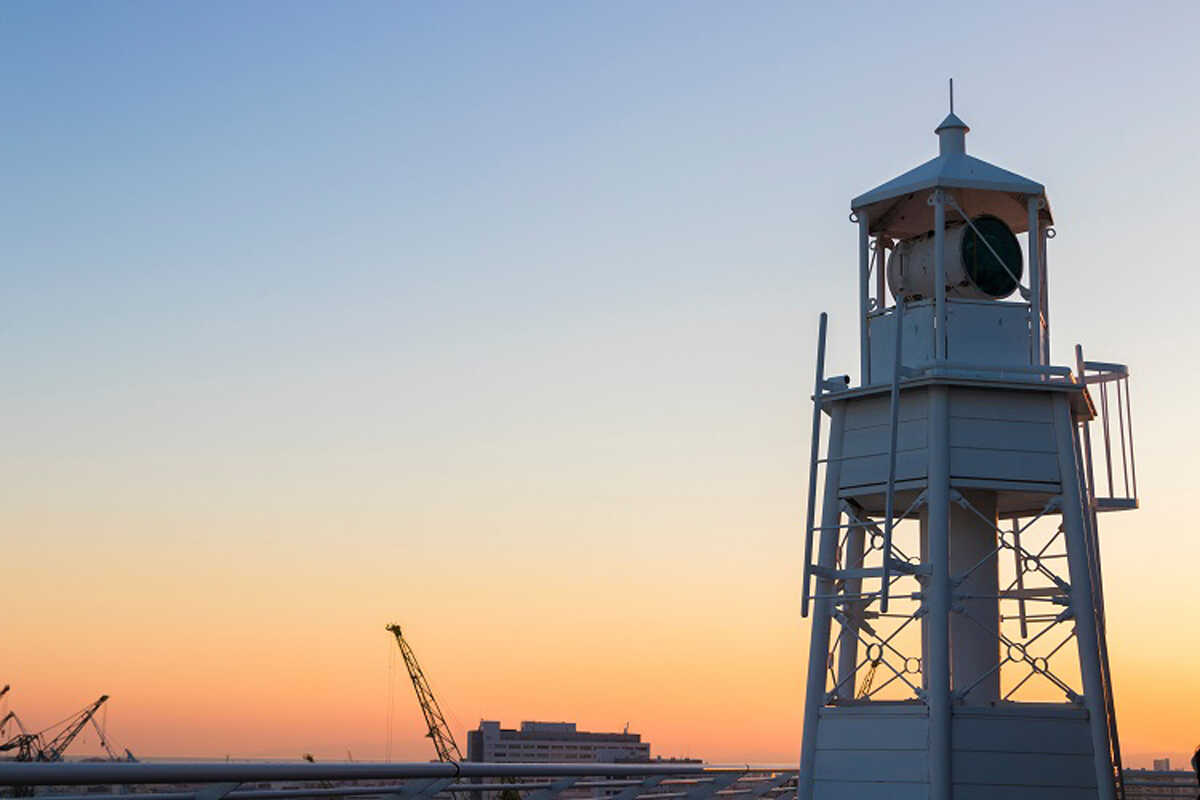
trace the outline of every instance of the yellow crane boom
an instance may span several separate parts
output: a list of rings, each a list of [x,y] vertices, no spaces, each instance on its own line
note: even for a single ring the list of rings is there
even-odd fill
[[[433,742],[439,762],[456,762],[464,760],[461,752],[453,736],[437,701],[412,649],[403,636],[399,625],[391,624],[385,628],[394,635],[410,677],[427,727],[427,735]]]

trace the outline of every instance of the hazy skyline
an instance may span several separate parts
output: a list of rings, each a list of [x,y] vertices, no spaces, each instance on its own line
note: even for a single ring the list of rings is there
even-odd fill
[[[1184,521],[1200,444],[1190,413],[1198,379],[1189,236],[1200,209],[1194,4],[976,7],[931,3],[904,15],[888,3],[816,10],[782,3],[730,4],[10,3],[3,7],[2,101],[5,399],[1,680],[26,723],[40,727],[109,692],[111,733],[137,754],[383,756],[391,621],[403,624],[459,734],[478,720],[568,719],[595,731],[630,725],[660,753],[735,762],[796,760],[808,635],[798,604],[816,314],[831,312],[830,372],[856,372],[856,230],[847,220],[849,199],[933,155],[951,74],[971,153],[1046,184],[1057,223],[1048,258],[1054,363],[1070,363],[1076,341],[1090,357],[1130,364],[1142,510],[1101,519],[1112,665],[1125,761],[1183,755],[1199,742],[1200,650],[1192,619],[1200,545]],[[397,684],[395,759],[430,759],[415,701]]]

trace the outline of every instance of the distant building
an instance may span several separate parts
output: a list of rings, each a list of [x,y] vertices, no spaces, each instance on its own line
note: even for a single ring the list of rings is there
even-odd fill
[[[1167,759],[1155,760],[1155,770],[1133,769],[1126,768],[1123,772],[1126,800],[1165,800],[1169,798],[1178,798],[1192,800],[1197,797],[1198,786],[1196,774],[1191,771],[1171,771],[1158,768],[1159,763],[1165,763]]]
[[[645,762],[650,760],[650,743],[642,741],[640,734],[626,732],[618,733],[598,733],[578,731],[574,722],[553,722],[523,721],[519,729],[503,729],[498,721],[481,721],[479,727],[467,734],[467,761],[528,763],[535,762],[567,763],[572,762],[605,763]]]
[[[1170,758],[1153,759],[1153,771],[1170,771]]]

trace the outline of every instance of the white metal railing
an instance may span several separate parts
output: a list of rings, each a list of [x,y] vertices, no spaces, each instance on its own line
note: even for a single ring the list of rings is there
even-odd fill
[[[1093,402],[1096,412],[1095,421],[1103,448],[1101,461],[1104,479],[1102,491],[1096,475],[1090,425],[1085,424],[1083,428],[1088,485],[1097,512],[1138,508],[1138,495],[1128,368],[1121,364],[1084,360],[1081,347],[1076,345],[1077,378],[1089,388],[1089,394],[1094,390]]]
[[[985,364],[956,361],[929,361],[911,368],[914,377],[986,378],[1012,380],[1016,379],[1043,382],[1059,382],[1068,383],[1072,380],[1070,367],[1060,367],[1045,365],[1013,365]]]

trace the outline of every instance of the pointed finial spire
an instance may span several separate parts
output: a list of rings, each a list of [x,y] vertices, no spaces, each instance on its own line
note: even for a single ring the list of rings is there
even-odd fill
[[[969,128],[965,123],[954,114],[953,105],[953,79],[949,78],[950,113],[935,130],[939,138],[939,151],[941,155],[952,155],[965,153],[965,135]]]

